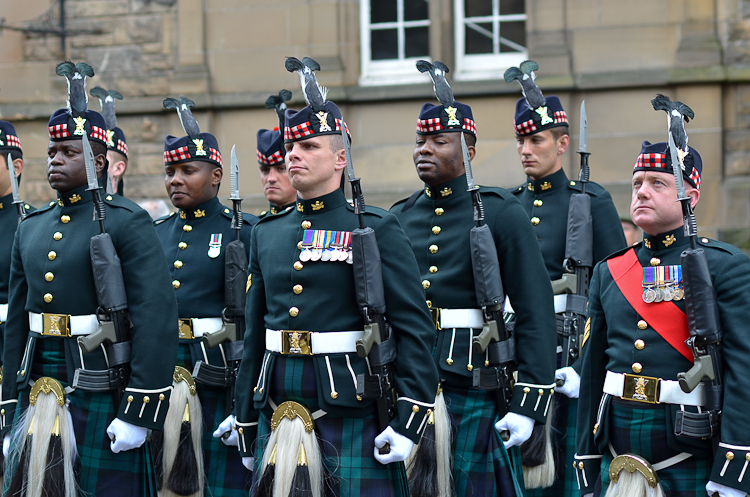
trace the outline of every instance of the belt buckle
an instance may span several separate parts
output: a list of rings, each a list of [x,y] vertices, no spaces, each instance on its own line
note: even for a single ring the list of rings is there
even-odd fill
[[[654,404],[658,404],[661,378],[624,374],[625,379],[622,399],[632,401]]]
[[[282,349],[281,353],[285,355],[313,355],[311,344],[311,335],[309,331],[289,330],[282,330]]]
[[[440,324],[440,314],[441,308],[431,308],[430,311],[432,319],[433,322],[436,328],[436,330],[442,330],[442,328]]]
[[[70,326],[70,315],[55,314],[49,313],[42,313],[43,329],[41,334],[45,336],[66,337],[71,337]]]
[[[193,325],[192,318],[178,318],[179,332],[179,339],[193,339],[194,337]]]

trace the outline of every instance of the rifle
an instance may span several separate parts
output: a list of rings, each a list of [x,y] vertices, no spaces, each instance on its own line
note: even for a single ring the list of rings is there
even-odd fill
[[[470,231],[470,242],[475,291],[478,304],[481,308],[484,322],[480,334],[472,338],[472,347],[476,354],[487,354],[490,365],[486,368],[477,368],[473,370],[473,385],[476,389],[496,392],[497,403],[501,418],[507,413],[511,403],[513,374],[516,369],[516,359],[515,342],[511,332],[511,326],[507,326],[503,319],[503,307],[505,298],[496,247],[489,226],[484,223],[485,213],[479,189],[474,182],[468,150],[463,131],[460,136],[468,188],[472,196],[473,218],[476,224]]]
[[[374,229],[364,226],[364,215],[366,208],[359,178],[355,178],[351,157],[349,138],[342,118],[341,131],[347,164],[347,176],[352,189],[354,211],[358,218],[360,227],[352,231],[351,241],[353,269],[356,300],[364,319],[364,336],[356,342],[357,355],[361,358],[368,358],[371,371],[371,375],[357,374],[357,395],[370,399],[376,399],[377,414],[380,431],[386,430],[395,413],[395,387],[392,364],[395,360],[397,350],[395,341],[392,337],[391,328],[384,318],[386,310],[380,254]],[[382,454],[390,453],[390,447],[387,443],[378,450]]]
[[[558,320],[558,333],[562,338],[562,354],[561,367],[570,366],[579,356],[580,343],[588,313],[587,309],[589,285],[593,264],[593,231],[591,215],[591,198],[586,192],[586,185],[589,180],[589,171],[587,145],[587,121],[584,100],[581,104],[580,115],[579,153],[581,157],[580,171],[578,180],[581,186],[581,193],[571,195],[568,214],[565,255],[563,265],[566,272],[564,276],[575,275],[575,284],[573,290],[569,287],[564,290],[567,295],[566,307],[561,320]]]
[[[94,221],[99,223],[100,233],[90,238],[90,255],[98,301],[97,318],[101,326],[97,332],[77,338],[79,344],[84,353],[90,353],[101,345],[105,346],[109,369],[104,371],[76,370],[72,387],[92,391],[113,391],[116,403],[119,404],[130,374],[131,325],[121,265],[119,258],[110,236],[105,230],[104,223],[106,211],[96,173],[93,153],[86,134],[82,134],[82,140],[88,186],[87,190],[92,193],[94,204]]]
[[[11,182],[13,201],[13,203],[16,207],[18,218],[19,225],[26,216],[25,206],[20,197],[18,182],[10,151],[7,154],[7,165]]]

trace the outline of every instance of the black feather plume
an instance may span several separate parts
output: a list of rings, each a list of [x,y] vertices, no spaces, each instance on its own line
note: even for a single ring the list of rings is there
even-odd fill
[[[286,69],[290,72],[297,72],[300,77],[300,81],[306,103],[316,112],[323,110],[326,102],[327,89],[319,85],[314,72],[320,70],[320,65],[313,59],[305,56],[302,61],[299,60],[294,57],[287,57],[285,64]]]
[[[177,112],[184,130],[190,139],[198,138],[200,134],[200,128],[190,109],[195,106],[194,102],[191,100],[181,96],[179,99],[167,98],[163,101],[163,106],[167,109],[175,109]]]
[[[436,96],[440,102],[445,106],[452,105],[455,100],[452,90],[444,75],[449,72],[449,68],[443,63],[437,60],[433,63],[423,60],[419,60],[416,64],[417,69],[421,72],[428,72],[433,82],[433,88]]]
[[[61,76],[65,77],[68,85],[68,94],[67,105],[68,111],[72,114],[74,113],[78,115],[85,113],[87,109],[88,97],[85,90],[86,77],[90,77],[94,76],[94,72],[91,66],[83,62],[74,65],[71,61],[66,61],[59,63],[56,67],[56,73]]]
[[[122,96],[117,90],[111,90],[107,91],[103,87],[98,86],[90,90],[90,94],[94,97],[98,98],[101,106],[101,112],[108,130],[114,130],[116,126],[115,99],[119,99],[122,100]]]
[[[530,109],[536,109],[545,105],[546,100],[543,94],[534,81],[536,77],[534,71],[538,70],[539,66],[535,61],[528,60],[520,63],[520,68],[514,67],[508,68],[504,74],[504,78],[506,82],[518,81],[521,86],[523,95]]]
[[[671,101],[668,96],[662,94],[658,94],[651,102],[654,110],[662,110],[667,113],[669,130],[673,137],[676,146],[682,153],[683,158],[688,152],[688,137],[683,124],[690,121],[689,120],[694,118],[694,111],[687,105],[679,101]]]
[[[265,107],[269,109],[275,109],[279,122],[279,128],[283,134],[284,120],[284,115],[287,108],[286,102],[292,99],[292,93],[285,89],[280,91],[278,95],[272,95],[268,97],[265,103]]]

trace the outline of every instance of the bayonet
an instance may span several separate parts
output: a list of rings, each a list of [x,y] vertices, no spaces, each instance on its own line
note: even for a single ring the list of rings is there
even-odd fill
[[[12,188],[13,203],[16,207],[18,215],[18,224],[26,217],[26,213],[24,204],[20,197],[18,182],[10,151],[7,154],[7,165]]]
[[[687,196],[682,177],[682,172],[684,168],[683,161],[676,145],[674,137],[671,131],[669,133],[669,146],[671,157],[673,174],[674,174],[677,193],[677,201],[682,203],[684,222],[684,234],[691,239],[691,247],[695,242],[695,238],[697,235],[697,226],[691,203],[691,198]]]
[[[465,171],[468,189],[472,196],[473,212],[473,218],[477,225],[480,226],[484,223],[484,211],[483,204],[479,190],[479,187],[475,185],[471,167],[471,161],[467,145],[466,144],[464,133],[460,131],[460,137]]]
[[[242,199],[239,195],[239,166],[236,151],[236,147],[234,144],[231,151],[230,182],[230,199],[233,203],[233,216],[231,228],[236,230],[236,239],[239,240],[239,234],[243,223],[243,219],[241,209],[241,203]]]
[[[88,185],[87,191],[92,193],[94,204],[94,214],[93,221],[99,221],[101,232],[105,234],[104,223],[106,213],[103,201],[101,195],[101,189],[98,182],[94,156],[86,132],[82,136],[82,140],[85,168]]]
[[[588,161],[590,153],[587,152],[587,130],[588,126],[585,105],[585,100],[581,102],[580,113],[579,140],[579,148],[578,152],[581,156],[581,165],[579,175],[579,182],[581,183],[582,193],[586,193],[586,184],[589,180],[589,166]]]
[[[346,132],[346,127],[342,120],[341,131],[344,147],[347,166],[347,175],[352,191],[352,198],[354,205],[355,214],[359,215],[360,228],[364,228],[364,224],[363,215],[366,209],[363,195],[360,183],[360,178],[356,178],[353,168],[348,134]]]

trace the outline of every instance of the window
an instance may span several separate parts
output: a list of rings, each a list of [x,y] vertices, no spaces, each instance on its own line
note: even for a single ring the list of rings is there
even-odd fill
[[[415,64],[416,60],[429,58],[429,37],[430,23],[428,10],[429,0],[362,0],[360,13],[361,17],[361,28],[362,71],[359,83],[364,86],[423,82],[425,77],[416,70]]]
[[[525,4],[524,0],[455,0],[456,80],[501,78],[507,67],[517,66],[528,57],[528,51],[526,45],[526,21]]]

